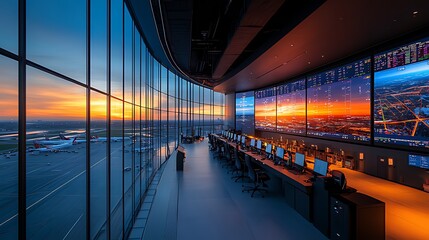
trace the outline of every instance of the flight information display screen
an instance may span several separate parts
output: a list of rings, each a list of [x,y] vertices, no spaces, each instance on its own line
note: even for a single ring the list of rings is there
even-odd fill
[[[247,91],[249,92],[236,93],[236,130],[240,131],[243,133],[250,135],[254,135],[254,91]]]
[[[305,79],[299,80],[284,84],[277,87],[277,131],[280,132],[296,134],[305,134],[306,128],[306,94]]]
[[[270,131],[276,131],[276,91],[275,87],[265,89],[256,91],[255,92],[255,129],[259,130]]]
[[[429,156],[417,155],[413,154],[409,154],[408,163],[411,166],[413,166],[425,169],[429,169]]]
[[[429,39],[426,39],[393,49],[389,51],[374,55],[374,142],[378,144],[399,145],[429,150],[429,43]]]
[[[370,114],[371,106],[371,61],[369,57],[340,67],[311,76],[307,78],[307,134],[309,135],[346,140],[360,142],[369,142],[371,133],[371,118]]]

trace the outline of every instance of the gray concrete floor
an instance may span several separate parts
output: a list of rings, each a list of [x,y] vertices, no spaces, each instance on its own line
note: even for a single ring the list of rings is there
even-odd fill
[[[186,152],[186,159],[183,172],[176,172],[174,159],[169,160],[160,180],[151,210],[148,217],[145,231],[141,239],[173,239],[184,240],[203,239],[208,240],[213,239],[232,240],[247,239],[327,239],[314,226],[286,204],[280,189],[280,180],[273,178],[267,184],[271,186],[264,198],[257,196],[251,198],[249,193],[242,192],[242,183],[231,180],[231,175],[222,167],[220,162],[212,157],[213,153],[209,151],[207,140],[199,143],[184,145]],[[134,235],[132,239],[140,239]]]

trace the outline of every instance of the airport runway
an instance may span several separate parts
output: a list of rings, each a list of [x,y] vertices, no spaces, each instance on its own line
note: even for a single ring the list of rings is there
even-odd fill
[[[70,146],[65,152],[56,152],[41,153],[31,152],[27,153],[27,235],[34,239],[85,239],[86,184],[85,157],[85,143]],[[146,178],[144,163],[133,171],[123,169],[131,166],[132,152],[129,145],[130,141],[125,141],[125,152],[121,150],[122,142],[111,142],[111,199],[112,225],[121,228],[122,222],[122,205],[120,201],[122,196],[122,173],[124,173],[125,205],[125,222],[130,221],[132,212],[132,191],[131,186],[134,172],[134,179],[139,177],[140,173]],[[3,180],[0,183],[0,239],[16,239],[17,229],[17,167],[18,155],[10,156],[0,155],[0,175]],[[106,190],[106,143],[100,142],[91,143],[91,221],[91,230],[98,231],[105,222]],[[122,229],[112,229],[112,234],[121,234]],[[125,157],[124,166],[122,166],[122,153]],[[140,153],[134,153],[137,158]],[[140,186],[142,191],[144,186]],[[92,231],[92,235],[97,233]]]

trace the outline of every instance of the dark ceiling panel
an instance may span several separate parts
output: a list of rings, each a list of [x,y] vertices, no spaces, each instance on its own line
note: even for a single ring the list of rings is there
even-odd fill
[[[218,79],[224,76],[234,62],[261,30],[277,11],[284,2],[284,0],[253,0],[251,2],[239,24],[227,46],[212,76],[213,79]],[[234,60],[231,56],[235,56]],[[224,57],[226,55],[229,57]]]
[[[243,91],[258,88],[288,80],[296,76],[358,53],[392,39],[429,26],[429,1],[405,1],[397,0],[391,1],[387,4],[383,1],[361,0],[352,1],[330,0],[324,4],[257,59],[250,64],[241,71],[215,87],[215,91],[226,92]]]
[[[158,25],[162,14],[165,29],[159,28],[153,20],[150,1],[129,0],[136,18],[140,23],[148,46],[159,61],[169,67],[178,65],[183,72],[182,77],[190,76],[190,78],[220,92],[244,91],[278,83],[317,69],[353,55],[363,52],[368,49],[417,30],[429,28],[429,1],[425,0],[404,1],[400,0],[383,1],[365,0],[287,0],[256,34],[252,27],[259,28],[266,20],[262,14],[272,1],[266,0],[220,0],[216,1],[210,0],[153,0],[157,12],[156,16]],[[171,56],[166,56],[164,50],[167,46],[171,51]],[[236,27],[245,22],[248,29]],[[250,7],[258,2],[257,12]],[[163,30],[168,40],[157,38],[163,35]],[[157,4],[161,2],[161,10]],[[214,71],[218,68],[219,72]]]

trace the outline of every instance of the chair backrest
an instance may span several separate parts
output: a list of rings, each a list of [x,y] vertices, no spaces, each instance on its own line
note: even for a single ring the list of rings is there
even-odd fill
[[[248,171],[248,176],[252,181],[256,182],[257,178],[256,180],[256,174],[254,169],[251,163],[250,156],[246,155],[245,156],[245,161]]]
[[[238,156],[238,151],[236,150],[234,151],[235,159],[235,165],[237,169],[241,169],[242,168],[241,163],[241,161]]]

